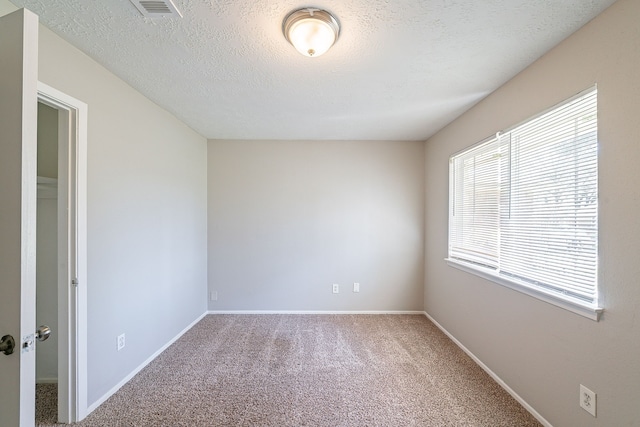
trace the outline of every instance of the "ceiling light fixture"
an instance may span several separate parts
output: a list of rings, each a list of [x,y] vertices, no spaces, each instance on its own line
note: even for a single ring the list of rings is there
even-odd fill
[[[285,37],[301,54],[311,57],[316,57],[323,54],[335,43],[338,38],[340,30],[340,26],[336,18],[329,12],[315,8],[303,8],[292,12],[283,20],[283,32]]]

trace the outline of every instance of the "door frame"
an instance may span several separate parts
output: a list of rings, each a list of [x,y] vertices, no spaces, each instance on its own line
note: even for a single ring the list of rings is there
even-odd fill
[[[87,394],[87,139],[88,105],[41,82],[38,82],[38,101],[46,105],[58,110],[58,335],[58,422],[71,423],[80,421],[88,415]]]

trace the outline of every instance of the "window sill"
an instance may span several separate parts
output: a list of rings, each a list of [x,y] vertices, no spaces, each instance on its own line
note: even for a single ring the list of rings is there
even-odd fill
[[[548,303],[596,321],[600,320],[600,316],[604,310],[599,307],[571,300],[565,299],[557,295],[510,280],[494,273],[489,270],[456,260],[449,258],[444,259],[448,265],[455,268],[480,277],[506,287],[533,297]]]

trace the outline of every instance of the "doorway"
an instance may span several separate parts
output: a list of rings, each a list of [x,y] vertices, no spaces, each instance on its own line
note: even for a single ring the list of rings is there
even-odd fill
[[[36,325],[46,325],[53,331],[46,341],[37,344],[36,359],[36,424],[53,424],[58,422],[58,335],[65,332],[58,329],[58,248],[59,244],[58,223],[58,110],[38,101],[37,146],[37,206],[36,249]]]
[[[38,343],[36,358],[36,382],[46,389],[51,397],[57,397],[57,422],[70,423],[82,420],[87,414],[87,290],[86,187],[87,105],[44,84],[38,82],[38,159],[38,209],[36,245],[37,258],[36,313],[38,324],[48,323],[54,331],[50,340]]]

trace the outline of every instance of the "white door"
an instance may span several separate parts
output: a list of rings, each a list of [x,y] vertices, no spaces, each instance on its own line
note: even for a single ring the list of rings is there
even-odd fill
[[[35,425],[35,354],[34,333],[36,328],[35,321],[36,152],[38,40],[38,16],[23,9],[0,18],[0,293],[0,337],[10,335],[15,339],[15,350],[10,354],[0,353],[0,376],[2,383],[0,390],[0,425],[8,427],[27,427]]]

